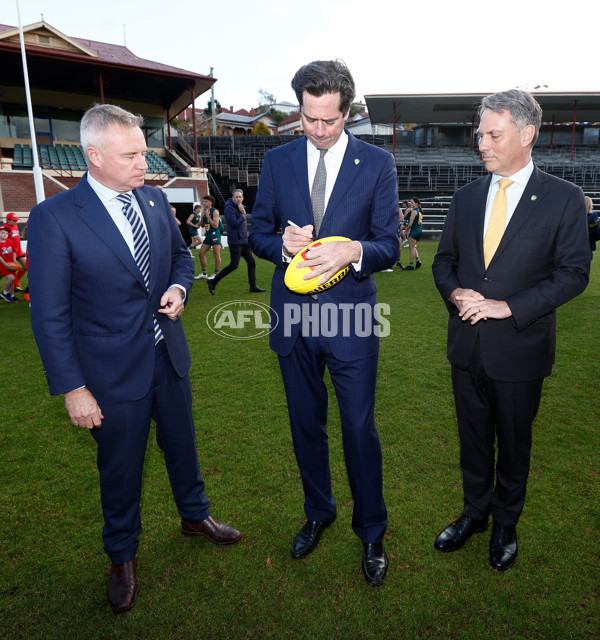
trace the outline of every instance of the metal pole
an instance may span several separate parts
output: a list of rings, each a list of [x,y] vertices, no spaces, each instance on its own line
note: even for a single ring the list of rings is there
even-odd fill
[[[26,97],[31,136],[33,163],[33,173],[36,196],[36,201],[39,203],[45,200],[45,196],[43,184],[43,175],[39,163],[34,121],[30,92],[26,57],[23,32],[21,22],[19,4],[19,0],[16,0],[18,19],[20,40]]]
[[[214,82],[211,86],[211,100],[212,122],[212,130],[213,136],[216,136],[216,112],[215,108],[214,89]],[[213,67],[210,67],[210,77],[214,77],[213,74]]]
[[[195,92],[193,86],[190,91],[191,91],[192,118],[193,133],[194,149],[194,160],[196,169],[199,166],[198,161],[198,155],[197,132],[196,128],[195,105]]]

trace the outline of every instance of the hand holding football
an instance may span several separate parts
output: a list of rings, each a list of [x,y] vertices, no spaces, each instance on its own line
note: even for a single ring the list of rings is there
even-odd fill
[[[285,285],[292,291],[302,294],[311,294],[326,290],[339,282],[348,274],[350,267],[347,266],[337,272],[325,282],[319,286],[318,282],[323,274],[307,280],[303,280],[306,273],[306,269],[314,269],[315,267],[298,268],[298,265],[307,260],[307,254],[310,249],[317,247],[330,242],[343,241],[347,241],[350,239],[339,236],[329,236],[331,237],[322,238],[312,242],[296,254],[288,266],[285,275]]]

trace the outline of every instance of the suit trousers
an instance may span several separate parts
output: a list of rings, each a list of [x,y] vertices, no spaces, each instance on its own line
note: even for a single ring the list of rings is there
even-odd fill
[[[532,438],[532,425],[540,403],[543,379],[527,382],[502,382],[491,379],[486,375],[479,344],[477,340],[468,369],[464,370],[452,366],[452,378],[460,442],[460,462],[463,479],[464,505],[463,513],[477,519],[486,518],[491,513],[494,520],[503,525],[515,525],[520,517],[525,500],[527,478],[529,473]],[[496,461],[495,446],[496,438],[498,452]],[[494,465],[496,477],[494,486]]]
[[[230,253],[230,262],[215,278],[215,283],[221,280],[226,276],[236,270],[242,257],[246,260],[248,271],[248,280],[251,287],[256,286],[256,278],[255,274],[256,266],[253,254],[248,244],[234,244],[229,245]]]
[[[381,542],[387,525],[387,515],[382,486],[382,451],[374,419],[375,388],[377,371],[378,353],[352,362],[341,362],[333,356],[327,337],[307,337],[300,335],[291,353],[287,356],[278,356],[285,388],[295,453],[302,479],[305,497],[305,514],[309,520],[320,521],[334,517],[336,513],[336,503],[332,493],[327,430],[328,394],[323,378],[327,366],[338,402],[341,418],[343,447],[347,472],[354,501],[352,525],[355,533],[365,543]]]
[[[191,521],[203,521],[209,514],[209,501],[204,491],[204,482],[200,473],[197,455],[195,430],[192,413],[191,385],[187,374],[182,378],[177,375],[171,363],[164,339],[155,346],[155,366],[152,384],[146,396],[136,401],[100,406],[104,416],[101,428],[91,430],[97,445],[97,463],[100,475],[101,500],[104,519],[103,539],[105,551],[114,563],[128,562],[135,556],[141,527],[140,506],[143,466],[151,419],[155,420],[157,442],[163,453],[176,505],[182,518]]]

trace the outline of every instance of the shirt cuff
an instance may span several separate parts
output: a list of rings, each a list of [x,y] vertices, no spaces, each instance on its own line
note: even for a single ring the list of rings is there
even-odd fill
[[[359,242],[360,248],[360,257],[358,261],[354,263],[352,263],[352,266],[357,273],[359,273],[362,267],[363,255],[363,250],[362,243]]]
[[[177,287],[178,288],[183,292],[183,300],[185,303],[185,301],[187,297],[187,292],[185,288],[181,285],[174,283],[176,284],[172,284],[169,288]]]

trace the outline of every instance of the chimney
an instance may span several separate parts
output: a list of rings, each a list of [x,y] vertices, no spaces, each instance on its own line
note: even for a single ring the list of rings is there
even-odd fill
[[[231,106],[230,109],[231,113],[234,113],[233,106]]]

